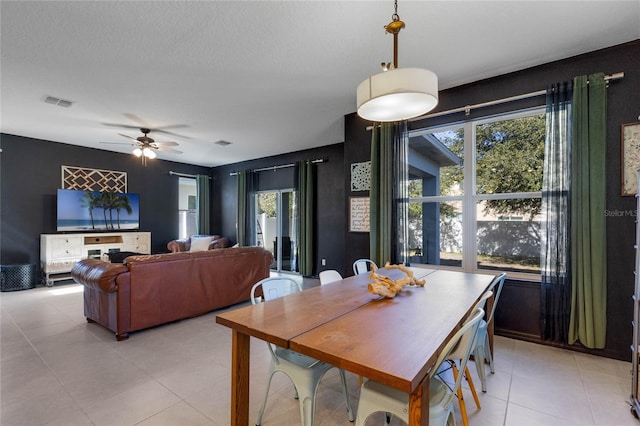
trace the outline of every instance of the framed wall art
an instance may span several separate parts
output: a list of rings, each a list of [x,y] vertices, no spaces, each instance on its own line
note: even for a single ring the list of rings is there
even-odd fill
[[[621,170],[621,196],[635,196],[638,192],[638,170],[640,167],[640,121],[635,123],[623,124],[621,130],[621,161],[622,165]]]
[[[349,232],[370,232],[370,224],[369,220],[370,216],[370,201],[369,197],[349,197]]]

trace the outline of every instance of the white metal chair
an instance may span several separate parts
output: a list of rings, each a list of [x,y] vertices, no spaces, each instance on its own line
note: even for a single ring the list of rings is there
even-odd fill
[[[455,418],[453,412],[453,401],[461,384],[463,375],[459,374],[451,390],[435,373],[457,346],[464,348],[460,369],[464,372],[475,339],[480,321],[484,315],[484,310],[477,308],[471,314],[462,326],[446,344],[429,376],[429,425],[440,425],[455,426]],[[382,384],[367,379],[361,388],[356,426],[363,426],[368,416],[375,412],[384,412],[398,417],[408,423],[409,418],[409,394]]]
[[[482,320],[479,326],[478,336],[475,348],[473,352],[474,356],[474,360],[479,377],[481,381],[482,392],[486,392],[485,360],[489,362],[491,374],[495,374],[494,364],[490,348],[488,332],[488,324],[492,321],[497,305],[504,283],[506,277],[506,273],[501,273],[494,278],[488,289],[493,292],[494,296],[493,306],[486,320]]]
[[[291,350],[276,346],[266,342],[272,356],[269,369],[267,387],[264,398],[259,410],[256,422],[257,426],[261,425],[262,418],[265,408],[272,378],[275,372],[280,371],[287,375],[294,384],[296,391],[296,396],[299,400],[301,421],[303,426],[313,426],[314,422],[316,393],[318,385],[324,374],[334,366],[306,356]],[[274,277],[264,279],[254,285],[251,290],[251,302],[254,304],[279,298],[302,290],[302,286],[291,278]],[[342,385],[346,400],[349,420],[353,421],[355,416],[349,398],[345,374],[344,370],[339,369]],[[255,296],[256,290],[261,286],[263,295],[262,300]]]
[[[339,272],[335,270],[324,270],[326,271],[322,271],[319,273],[319,277],[320,283],[321,285],[337,281],[344,279],[343,278]]]
[[[458,370],[457,363],[458,361],[460,364],[467,350],[464,336],[461,341],[452,351],[437,371],[438,376],[442,378],[442,375],[451,368],[453,375],[454,382],[460,373],[466,378],[477,408],[481,410],[481,405],[471,376],[467,366],[463,369]],[[462,389],[462,385],[457,389],[457,395],[459,403],[461,415],[464,426],[468,426],[468,418]],[[491,290],[487,290],[473,307],[472,312],[479,308],[484,310],[486,302],[493,294]],[[468,355],[474,352],[479,338],[476,337],[468,351]],[[484,321],[481,318],[480,324]]]
[[[373,261],[369,259],[359,259],[353,262],[353,270],[355,275],[357,275],[368,272],[372,269],[372,266],[376,268],[377,268],[377,266],[374,261]]]

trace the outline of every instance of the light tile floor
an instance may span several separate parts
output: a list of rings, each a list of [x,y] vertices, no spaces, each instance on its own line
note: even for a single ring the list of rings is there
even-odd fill
[[[229,425],[231,331],[215,323],[216,312],[132,334],[127,341],[117,342],[111,333],[96,324],[88,324],[83,315],[81,285],[70,284],[0,294],[0,401],[0,426],[75,425],[154,426],[171,425]],[[488,393],[480,395],[482,410],[477,410],[467,388],[465,395],[471,425],[629,425],[638,426],[638,421],[631,416],[627,400],[630,394],[630,363],[587,355],[505,338],[497,336],[495,347],[496,375],[488,374]],[[293,397],[293,389],[285,375],[275,375],[263,421],[264,426],[300,425],[297,401]],[[316,425],[350,425],[337,373],[333,368],[322,381],[318,393]],[[255,416],[265,389],[269,354],[264,342],[253,340],[251,358],[251,419]],[[357,407],[358,377],[348,373],[351,401]],[[382,417],[370,416],[368,424],[382,424]],[[479,387],[474,365],[470,362],[471,373]],[[456,403],[458,425],[462,424]]]

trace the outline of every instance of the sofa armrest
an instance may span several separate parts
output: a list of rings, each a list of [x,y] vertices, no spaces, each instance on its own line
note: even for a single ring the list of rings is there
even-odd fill
[[[180,252],[189,251],[190,247],[190,239],[176,239],[178,240],[173,240],[167,243],[167,247],[170,252]]]
[[[79,283],[97,290],[108,292],[113,292],[117,291],[116,277],[124,272],[128,272],[128,268],[124,264],[118,263],[110,263],[95,259],[83,259],[75,264],[72,269],[71,275],[74,280]]]
[[[221,238],[215,239],[209,244],[209,250],[220,248],[226,248],[230,247],[230,243],[227,237],[221,237]]]

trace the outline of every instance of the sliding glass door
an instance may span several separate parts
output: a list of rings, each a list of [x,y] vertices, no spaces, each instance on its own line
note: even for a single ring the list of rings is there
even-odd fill
[[[255,241],[257,245],[263,247],[271,252],[274,258],[271,268],[276,271],[298,272],[297,253],[297,193],[291,189],[286,190],[268,191],[257,192],[255,197],[256,227]]]

